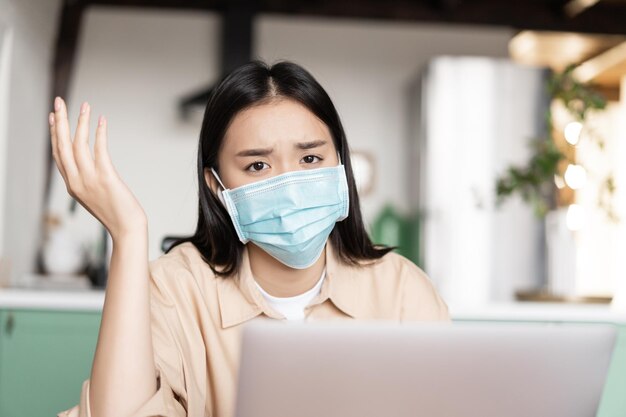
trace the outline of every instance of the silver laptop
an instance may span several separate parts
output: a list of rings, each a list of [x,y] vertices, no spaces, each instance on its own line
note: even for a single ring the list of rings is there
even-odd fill
[[[460,323],[455,324],[371,322],[321,322],[295,323],[268,319],[249,322],[243,330],[236,410],[236,417],[530,417],[540,416],[561,417],[591,417],[596,415],[611,359],[617,330],[611,325]]]

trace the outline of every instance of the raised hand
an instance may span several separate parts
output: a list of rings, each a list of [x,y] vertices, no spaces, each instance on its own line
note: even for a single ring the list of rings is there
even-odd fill
[[[93,157],[89,147],[89,129],[90,107],[87,102],[82,103],[73,141],[71,138],[66,103],[58,96],[54,103],[54,112],[49,113],[49,120],[53,157],[66,185],[67,192],[106,227],[114,240],[127,234],[137,232],[145,233],[147,222],[145,212],[138,201],[116,171],[111,161],[107,147],[107,122],[103,115],[99,117],[95,137]]]

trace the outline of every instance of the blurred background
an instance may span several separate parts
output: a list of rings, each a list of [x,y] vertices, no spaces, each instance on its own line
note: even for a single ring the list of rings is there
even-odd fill
[[[146,209],[150,224],[150,259],[160,256],[169,238],[193,233],[197,217],[196,148],[204,106],[214,82],[234,68],[252,58],[293,60],[308,69],[328,91],[341,116],[351,145],[366,223],[375,242],[390,244],[425,270],[451,305],[530,299],[611,302],[626,277],[623,257],[626,233],[620,221],[624,216],[625,119],[622,86],[626,79],[626,3],[618,1],[538,0],[512,4],[489,0],[284,2],[278,1],[166,1],[130,0],[20,1],[2,0],[0,31],[0,225],[1,281],[4,287],[52,283],[104,287],[110,241],[101,225],[70,198],[51,156],[46,117],[56,94],[67,99],[73,128],[81,101],[90,101],[93,110],[92,133],[99,113],[108,116],[111,156],[120,173]]]
[[[253,58],[294,61],[309,70],[329,93],[342,119],[352,151],[365,220],[374,242],[393,245],[427,272],[458,320],[626,321],[626,24],[626,2],[618,0],[532,0],[516,2],[493,0],[413,0],[363,1],[327,0],[0,0],[0,393],[0,415],[15,416],[30,408],[72,405],[91,362],[96,339],[111,243],[103,227],[69,196],[51,155],[47,115],[57,94],[67,100],[73,130],[81,102],[88,101],[93,109],[91,146],[98,114],[108,116],[110,154],[119,172],[146,210],[149,219],[150,259],[160,257],[172,237],[190,235],[197,221],[196,149],[204,107],[213,84],[235,67]],[[603,407],[604,415],[623,415],[626,406],[617,394],[622,373],[614,372],[612,403]],[[49,401],[26,406],[20,402],[32,381],[40,381]],[[58,370],[65,362],[76,365],[76,371]],[[40,370],[28,380],[24,368]],[[626,364],[626,345],[622,344],[622,370]]]

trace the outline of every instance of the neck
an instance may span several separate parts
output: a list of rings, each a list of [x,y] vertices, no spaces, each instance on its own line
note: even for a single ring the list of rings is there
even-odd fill
[[[311,266],[305,269],[295,269],[287,266],[282,263],[268,254],[261,248],[250,242],[247,247],[252,275],[259,285],[269,294],[276,297],[292,297],[303,293],[313,288],[320,278],[325,265],[326,260],[325,251],[323,251],[319,259]]]

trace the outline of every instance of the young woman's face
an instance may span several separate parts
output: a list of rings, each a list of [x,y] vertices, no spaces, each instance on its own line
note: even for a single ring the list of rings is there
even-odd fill
[[[225,186],[230,189],[234,188],[291,171],[337,166],[339,162],[331,134],[327,126],[302,104],[289,98],[244,109],[235,116],[225,134],[224,140],[218,155],[219,175]],[[208,184],[215,192],[215,179],[208,168],[204,173]]]

